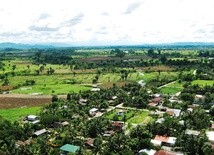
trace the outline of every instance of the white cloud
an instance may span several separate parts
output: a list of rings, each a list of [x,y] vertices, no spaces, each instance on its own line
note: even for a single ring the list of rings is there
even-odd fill
[[[59,42],[79,45],[100,44],[133,44],[154,43],[169,42],[192,41],[201,41],[214,42],[214,2],[211,0],[131,0],[60,0],[18,0],[20,1],[12,0],[0,0],[0,40],[4,42],[8,41],[12,42],[29,43],[44,43]]]

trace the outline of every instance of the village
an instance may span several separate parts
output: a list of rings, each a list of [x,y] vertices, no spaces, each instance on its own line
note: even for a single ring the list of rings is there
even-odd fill
[[[167,96],[163,94],[152,94],[142,90],[141,86],[137,84],[125,86],[121,88],[114,87],[108,90],[103,90],[95,86],[90,91],[79,94],[69,94],[67,100],[54,97],[50,105],[46,106],[41,114],[37,116],[33,115],[29,115],[24,119],[23,124],[30,124],[33,132],[25,141],[21,140],[16,142],[16,148],[25,147],[36,142],[39,138],[45,139],[45,146],[49,147],[48,151],[56,149],[64,155],[72,153],[87,154],[93,153],[98,154],[105,154],[106,149],[117,154],[117,152],[123,151],[122,149],[132,150],[135,154],[144,155],[142,154],[155,155],[183,155],[187,153],[183,151],[189,151],[193,153],[197,151],[204,151],[207,155],[213,153],[214,143],[214,123],[211,119],[211,111],[202,109],[199,103],[205,100],[205,95],[195,94],[193,103],[185,107],[177,108],[172,108],[176,105],[182,105],[181,92],[175,95]],[[134,100],[144,92],[144,101],[140,99],[135,106],[125,106],[127,101]],[[106,146],[107,143],[114,143],[114,148],[109,148],[110,144]],[[125,140],[129,140],[133,143],[133,139],[137,141],[133,145]],[[146,106],[140,104],[141,101],[146,102]],[[198,142],[199,138],[203,138],[203,141]],[[189,146],[194,145],[194,150]],[[111,138],[119,138],[114,141]],[[210,109],[214,109],[213,105]],[[202,118],[199,120],[195,119]]]

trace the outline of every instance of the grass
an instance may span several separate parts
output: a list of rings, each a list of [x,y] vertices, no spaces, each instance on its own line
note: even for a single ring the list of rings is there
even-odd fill
[[[32,114],[36,115],[35,114],[39,113],[39,112],[41,108],[42,107],[29,107],[31,108],[27,107],[29,108],[19,108],[5,109],[1,109],[0,111],[0,115],[4,118],[11,121],[18,121],[18,120],[23,118],[28,115]]]
[[[65,84],[58,84],[54,85],[55,84],[51,85],[36,85],[31,87],[27,86],[29,87],[22,87],[18,89],[13,90],[12,93],[19,94],[31,94],[35,93],[48,95],[46,94],[52,94],[54,90],[55,95],[56,94],[65,94],[74,92],[76,93],[80,93],[78,92],[88,90],[91,88],[89,87],[79,85]]]
[[[141,123],[146,124],[151,121],[153,120],[153,118],[149,116],[147,115],[149,115],[149,111],[139,111],[137,112],[133,110],[126,110],[125,114],[123,115],[119,116],[118,117],[119,121],[123,121],[123,119],[124,115],[125,115],[126,115],[126,119],[127,121],[125,122],[130,123],[137,124]],[[109,113],[104,117],[109,119],[112,120],[113,120],[114,116],[118,114],[117,113],[121,110],[117,109]]]
[[[12,72],[12,66],[16,64],[16,69],[14,70],[15,76],[8,75],[9,85],[17,88],[11,93],[26,94],[38,93],[41,94],[52,94],[53,90],[57,94],[66,94],[70,92],[76,92],[88,90],[91,88],[83,85],[85,84],[91,84],[96,75],[96,69],[92,70],[75,70],[76,74],[75,76],[68,66],[47,64],[44,71],[39,75],[35,75],[35,70],[38,70],[40,66],[32,64],[29,60],[20,60],[16,59],[9,61],[4,61],[5,65],[5,69],[4,73]],[[140,80],[141,76],[137,73],[130,73],[126,81],[121,81],[121,77],[120,73],[102,73],[99,77],[98,82],[105,85],[109,83],[133,82]],[[31,86],[24,86],[27,80],[35,80],[35,85]],[[51,66],[56,72],[52,75],[47,75],[47,71]],[[0,81],[0,85],[4,84],[3,81],[4,80]],[[3,74],[3,70],[0,70],[0,74]],[[30,66],[28,70],[28,65]],[[27,90],[24,88],[28,88]]]
[[[160,92],[164,94],[177,94],[175,93],[179,92],[183,90],[183,84],[185,83],[181,83],[175,82],[176,83],[172,83],[164,87],[160,88]]]
[[[148,82],[152,80],[153,79],[158,79],[156,78],[163,79],[167,79],[165,78],[169,79],[173,79],[178,76],[178,72],[162,72],[161,71],[160,76],[158,72],[152,72],[150,73],[145,73],[143,77],[141,78],[146,82]]]
[[[195,80],[191,82],[192,85],[197,84],[200,86],[213,85],[214,84],[214,80]]]
[[[117,109],[109,113],[105,116],[107,119],[113,120],[114,116],[117,115],[118,117],[118,121],[123,121],[124,115],[125,115],[127,120],[131,118],[134,114],[134,111],[132,110],[128,110],[124,111],[124,114],[120,116],[116,114],[121,110]]]
[[[150,120],[151,122],[153,118],[149,116],[147,115],[149,115],[149,111],[137,111],[139,112],[135,113],[133,117],[127,120],[128,123],[139,124],[141,123],[146,124],[150,122]]]

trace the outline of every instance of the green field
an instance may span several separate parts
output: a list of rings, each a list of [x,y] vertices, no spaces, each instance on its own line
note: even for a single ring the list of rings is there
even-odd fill
[[[133,117],[127,120],[128,123],[138,124],[143,123],[141,124],[146,124],[153,120],[153,118],[149,116],[147,115],[149,115],[149,111],[137,111],[139,112],[135,113]]]
[[[161,71],[160,76],[158,72],[152,72],[150,73],[145,73],[142,77],[142,79],[146,82],[148,82],[152,80],[153,79],[167,79],[165,78],[169,79],[173,79],[177,77],[178,76],[178,72],[162,72]]]
[[[107,118],[111,120],[113,120],[114,116],[117,115],[118,117],[118,121],[123,121],[124,115],[126,118],[126,120],[131,118],[134,114],[134,111],[130,110],[124,110],[124,114],[120,116],[116,114],[121,110],[117,109],[113,111],[112,111],[105,116],[105,118]]]
[[[144,110],[142,111],[137,111],[137,112],[133,110],[125,110],[125,112],[123,115],[119,116],[118,115],[119,121],[123,121],[124,116],[125,114],[126,120],[126,122],[130,123],[137,124],[141,123],[146,124],[151,121],[153,120],[153,118],[149,116],[147,115],[149,115],[149,111]],[[114,116],[118,114],[117,113],[121,110],[117,109],[105,115],[105,118],[107,118],[111,120],[113,120]]]
[[[184,83],[183,82],[179,83],[177,81],[174,83],[172,83],[164,87],[160,88],[160,92],[164,94],[177,94],[175,93],[179,92],[183,90],[183,85]]]
[[[28,108],[21,108],[5,109],[1,109],[0,112],[0,116],[1,116],[6,119],[12,121],[17,121],[24,118],[24,117],[28,115],[32,114],[36,115],[35,114],[39,113],[39,112],[41,108],[42,107],[32,107]]]
[[[213,85],[214,84],[214,80],[195,80],[191,82],[192,85],[197,84],[200,86]]]

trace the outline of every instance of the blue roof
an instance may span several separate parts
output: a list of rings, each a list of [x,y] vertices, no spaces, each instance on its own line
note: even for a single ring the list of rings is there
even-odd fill
[[[60,150],[68,152],[76,153],[75,152],[80,149],[80,147],[78,146],[72,145],[70,144],[67,144],[63,145],[61,148],[60,146]]]

